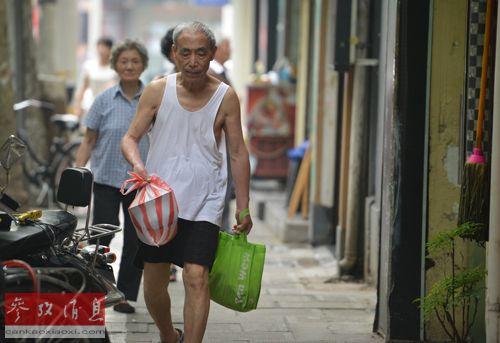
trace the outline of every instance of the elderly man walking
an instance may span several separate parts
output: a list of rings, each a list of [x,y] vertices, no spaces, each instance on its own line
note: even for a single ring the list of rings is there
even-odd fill
[[[136,172],[145,177],[150,173],[159,175],[171,186],[176,195],[179,207],[178,233],[172,241],[160,247],[154,247],[141,244],[135,260],[137,266],[144,267],[144,296],[149,311],[160,331],[162,342],[170,343],[182,341],[183,333],[172,325],[169,294],[165,286],[168,282],[170,263],[183,267],[183,278],[185,290],[184,320],[185,342],[202,342],[209,313],[210,297],[208,283],[209,271],[214,261],[218,240],[218,233],[221,223],[227,184],[227,167],[226,144],[228,144],[236,195],[236,225],[232,228],[235,233],[250,232],[252,225],[250,214],[239,220],[239,212],[247,211],[249,204],[249,160],[242,133],[239,101],[233,89],[207,73],[216,49],[214,35],[206,25],[198,22],[177,25],[175,30],[173,51],[179,72],[153,82],[145,88],[140,100],[135,118],[122,141],[122,151]],[[150,149],[145,165],[140,156],[138,142],[150,128]]]

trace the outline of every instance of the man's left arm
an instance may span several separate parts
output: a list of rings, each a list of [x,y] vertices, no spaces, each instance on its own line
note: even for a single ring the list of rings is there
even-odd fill
[[[249,214],[240,220],[240,213],[249,208],[249,193],[250,171],[249,155],[243,139],[241,123],[240,104],[237,96],[233,89],[229,88],[222,104],[222,108],[224,115],[224,129],[229,147],[229,151],[233,180],[235,185],[236,201],[236,219],[237,225],[233,226],[233,231],[237,233],[244,232],[249,233],[253,224]]]

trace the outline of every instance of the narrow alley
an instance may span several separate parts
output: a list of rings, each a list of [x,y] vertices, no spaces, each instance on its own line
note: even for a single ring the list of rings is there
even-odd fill
[[[258,308],[243,314],[212,302],[203,342],[430,342],[461,342],[500,343],[500,58],[499,0],[0,0],[0,260],[4,272],[0,276],[0,339],[24,340],[101,338],[105,330],[102,324],[86,333],[85,323],[94,325],[98,305],[94,293],[107,293],[106,326],[111,342],[160,342],[159,332],[146,306],[139,271],[132,268],[139,238],[144,244],[139,251],[148,262],[189,261],[196,265],[211,265],[217,243],[219,227],[228,232],[236,217],[240,233],[254,226],[248,240],[268,247]],[[26,310],[32,318],[25,324],[3,315],[19,304],[9,297],[18,292],[40,301],[39,293],[81,295],[94,314],[72,322],[38,322],[43,313]],[[181,268],[169,287],[174,325],[187,330],[200,343],[203,331],[189,327],[206,313],[205,269],[187,267],[183,284]],[[247,268],[256,266],[261,277],[262,251],[251,265],[220,248],[218,260],[222,276],[237,292],[236,298],[212,276],[211,292],[238,302]],[[183,319],[185,286],[198,306]],[[123,195],[130,171],[136,171],[135,184],[142,187],[136,200],[130,187]],[[146,202],[145,190],[152,184],[163,189]],[[175,218],[193,222],[189,229],[174,229]],[[160,305],[163,280],[150,298]],[[248,289],[258,289],[258,277],[251,276]],[[236,276],[229,274],[226,263],[240,267]],[[102,246],[97,254],[93,245],[97,235]],[[80,278],[67,277],[66,273],[80,273]]]

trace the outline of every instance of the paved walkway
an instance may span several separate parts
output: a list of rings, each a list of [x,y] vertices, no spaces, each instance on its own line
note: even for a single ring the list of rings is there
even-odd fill
[[[281,243],[272,235],[271,231],[255,218],[255,226],[248,240],[267,244],[267,253],[261,294],[258,309],[247,313],[239,313],[222,307],[212,302],[204,342],[355,342],[363,343],[372,342],[382,342],[381,338],[371,333],[376,299],[376,294],[374,289],[358,283],[347,283],[336,281],[337,271],[336,262],[331,253],[326,247],[313,248],[308,245],[286,245]],[[130,315],[121,314],[108,309],[106,317],[107,325],[113,343],[130,342],[159,342],[158,331],[147,311],[142,295],[142,289],[136,305],[137,313]],[[182,312],[184,297],[182,281],[169,284],[169,288],[172,300],[172,315],[175,327],[182,327]],[[120,251],[121,236],[113,239],[112,246],[113,251]]]

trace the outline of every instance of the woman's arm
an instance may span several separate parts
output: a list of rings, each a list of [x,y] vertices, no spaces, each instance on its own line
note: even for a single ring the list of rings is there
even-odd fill
[[[83,141],[79,148],[77,152],[75,165],[78,167],[84,167],[87,163],[90,158],[91,154],[93,150],[98,137],[98,131],[87,128],[85,134]]]

